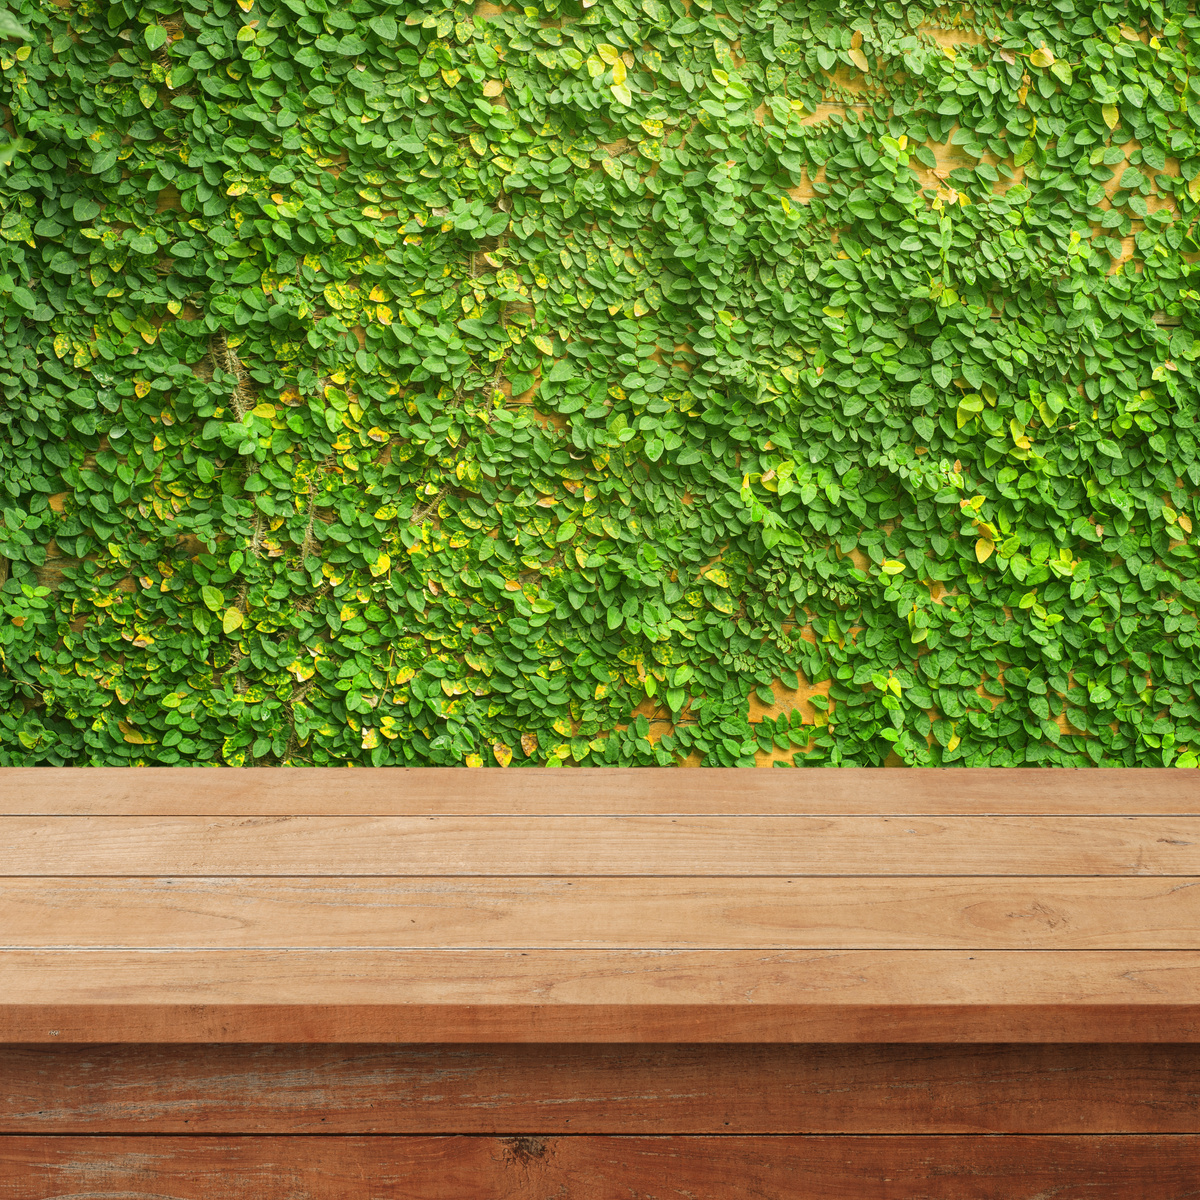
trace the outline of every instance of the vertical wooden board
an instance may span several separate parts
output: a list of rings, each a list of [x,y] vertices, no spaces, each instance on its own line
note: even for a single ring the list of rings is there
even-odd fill
[[[391,1200],[780,1200],[1073,1200],[1183,1200],[1200,1194],[1200,1139],[1187,1136],[1068,1137],[633,1137],[395,1138],[21,1137],[0,1138],[0,1200],[100,1200]]]
[[[1200,1045],[764,1045],[297,1046],[293,1045],[0,1047],[0,1133],[107,1134],[573,1134],[1200,1133]]]

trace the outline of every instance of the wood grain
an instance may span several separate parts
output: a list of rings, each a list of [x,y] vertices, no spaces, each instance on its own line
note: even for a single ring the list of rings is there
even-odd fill
[[[324,1046],[30,1046],[0,1048],[0,1133],[383,1134],[667,1134],[1200,1133],[1200,1045],[828,1045]]]
[[[310,947],[700,949],[798,948],[885,949],[1200,949],[1200,879],[940,878],[707,878],[525,878],[514,880],[467,878],[133,878],[0,878],[0,945],[16,947]]]
[[[247,875],[278,876],[453,875],[521,876],[640,875],[1023,875],[1200,875],[1200,817],[873,817],[745,816],[529,817],[7,817],[2,821],[6,844],[3,872],[8,876]]]
[[[661,1200],[684,1195],[692,1200],[992,1200],[1179,1200],[1200,1194],[1200,1139],[1186,1135],[1049,1137],[523,1137],[501,1138],[427,1137],[7,1137],[0,1140],[0,1200],[55,1200],[85,1196],[186,1200],[360,1200],[385,1196],[416,1200],[546,1200]]]
[[[708,768],[681,770],[591,768],[572,771],[565,777],[546,770],[475,771],[434,768],[189,769],[185,768],[0,768],[0,814],[51,815],[208,815],[212,816],[574,814],[762,813],[960,815],[980,814],[1200,814],[1200,789],[1188,773],[1170,769],[840,769],[792,771]]]
[[[709,1042],[1098,1041],[1185,1042],[1200,1040],[1200,953],[1168,951],[475,951],[261,950],[234,951],[0,950],[0,1042]]]

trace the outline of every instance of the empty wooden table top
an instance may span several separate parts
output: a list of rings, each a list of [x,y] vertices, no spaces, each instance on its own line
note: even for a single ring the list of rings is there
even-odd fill
[[[591,1042],[1200,1041],[1200,778],[1188,771],[768,771],[92,770],[0,769],[0,1040],[12,1042]]]

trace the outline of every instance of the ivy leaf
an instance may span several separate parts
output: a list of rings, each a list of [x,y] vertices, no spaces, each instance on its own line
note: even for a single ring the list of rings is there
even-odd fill
[[[232,607],[225,611],[222,620],[222,627],[225,634],[230,634],[242,628],[244,623],[244,615],[239,609]]]
[[[218,611],[224,603],[224,595],[219,589],[209,586],[204,586],[201,590],[201,597],[206,607],[213,612]]]
[[[144,34],[144,41],[149,50],[156,51],[166,44],[168,36],[167,30],[161,25],[154,24],[146,27]]]
[[[1043,68],[1052,66],[1056,61],[1055,56],[1049,48],[1044,46],[1033,51],[1030,56],[1030,62],[1032,66]]]
[[[28,42],[33,41],[33,36],[24,26],[20,24],[10,12],[4,9],[0,9],[0,36],[18,38]]]

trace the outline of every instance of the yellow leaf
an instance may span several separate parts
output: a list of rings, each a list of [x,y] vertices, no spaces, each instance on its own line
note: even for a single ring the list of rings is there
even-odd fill
[[[954,751],[961,743],[961,738],[956,734],[948,740],[946,749],[950,752]]]
[[[369,295],[370,300],[377,303],[386,301],[389,297],[387,292],[382,285],[376,285],[371,291]]]
[[[613,46],[606,43],[601,43],[596,46],[596,51],[600,58],[606,63],[613,66],[619,59],[619,51]]]
[[[60,334],[55,337],[53,345],[56,356],[60,359],[64,357],[70,348],[71,344],[69,338],[64,334]]]
[[[485,97],[493,98],[502,94],[505,86],[503,81],[499,80],[488,80],[484,85],[482,90]]]
[[[1056,60],[1054,54],[1046,47],[1041,47],[1033,52],[1030,56],[1030,61],[1031,65],[1044,68],[1053,65]]]
[[[985,563],[995,550],[994,542],[988,538],[981,537],[976,541],[975,548],[975,552],[977,560],[980,564]]]
[[[860,49],[856,48],[852,48],[848,53],[848,55],[855,66],[865,74],[870,71],[869,62],[864,52]]]
[[[377,306],[375,314],[378,321],[385,325],[391,325],[393,318],[393,311],[389,306],[381,304]]]
[[[1102,113],[1106,126],[1111,130],[1115,129],[1119,121],[1119,111],[1117,106],[1111,104],[1102,106]]]
[[[562,736],[570,736],[573,731],[570,721],[565,717],[558,717],[552,724],[552,728]]]
[[[544,335],[535,335],[532,339],[535,346],[545,355],[553,355],[553,344],[551,340]]]
[[[118,727],[121,732],[126,743],[144,745],[152,745],[157,743],[157,739],[145,735],[126,721],[122,720],[118,722]]]
[[[881,564],[881,568],[885,574],[894,575],[904,571],[906,567],[904,563],[898,560],[884,560]]]
[[[465,765],[469,768],[483,768],[483,763],[482,757],[478,754],[468,754],[465,759]]]
[[[302,682],[312,677],[315,672],[315,665],[311,663],[301,663],[298,659],[288,666],[287,670],[295,677],[298,682]]]
[[[726,588],[729,586],[728,576],[724,570],[719,568],[714,568],[706,573],[703,577],[706,582],[712,583],[719,587]]]
[[[527,732],[521,736],[521,746],[523,751],[527,757],[532,757],[536,750],[538,745],[538,739],[536,733],[532,732]]]
[[[500,742],[495,742],[492,748],[495,759],[501,768],[507,767],[513,759],[513,751],[505,744]]]
[[[1180,513],[1178,517],[1178,524],[1185,532],[1191,534],[1193,527],[1191,519],[1186,513]]]
[[[627,70],[623,60],[619,58],[612,64],[613,80],[614,84],[619,84],[623,83],[627,77]]]
[[[447,87],[454,88],[461,79],[460,73],[455,69],[442,69],[441,75]]]
[[[373,749],[379,747],[379,736],[378,731],[374,728],[364,726],[361,731],[362,737],[361,744],[361,748],[365,750]]]
[[[224,614],[222,620],[222,626],[224,633],[230,634],[241,628],[244,623],[244,615],[238,608],[229,608]]]
[[[559,502],[556,498],[547,496],[539,498],[536,502],[536,506],[543,507],[550,507],[555,505]]]
[[[594,698],[598,700],[605,697],[607,694],[610,686],[606,684],[597,684],[594,693]]]
[[[1187,190],[1190,198],[1194,201],[1200,199],[1200,173],[1189,182]]]
[[[387,573],[391,564],[390,556],[386,554],[381,554],[374,562],[369,564],[369,568],[372,575],[379,576]]]

